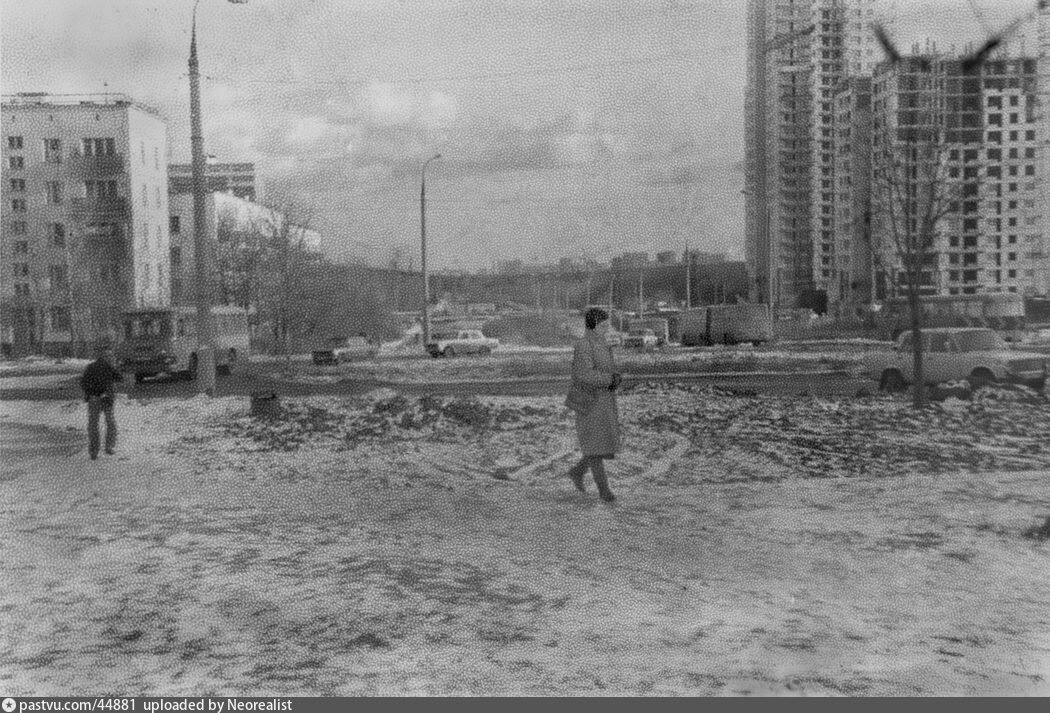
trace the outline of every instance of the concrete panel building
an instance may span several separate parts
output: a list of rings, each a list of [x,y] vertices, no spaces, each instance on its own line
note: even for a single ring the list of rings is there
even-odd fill
[[[749,0],[747,12],[748,60],[745,102],[745,192],[746,198],[745,249],[753,299],[790,307],[813,301],[814,294],[840,284],[832,256],[835,245],[835,92],[849,77],[869,75],[880,57],[870,27],[879,0]]]
[[[123,95],[70,95],[20,94],[3,96],[2,201],[0,208],[0,298],[3,308],[2,340],[4,351],[11,354],[84,352],[94,341],[116,338],[120,311],[129,307],[162,306],[169,303],[167,156],[167,122],[158,112]]]

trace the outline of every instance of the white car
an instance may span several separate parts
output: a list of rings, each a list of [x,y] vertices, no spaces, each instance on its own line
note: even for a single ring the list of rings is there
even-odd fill
[[[336,364],[355,360],[372,359],[378,354],[378,347],[364,336],[354,336],[356,337],[336,338],[332,339],[324,349],[320,349],[312,351],[312,359],[314,364],[319,365]]]
[[[430,342],[425,345],[426,350],[434,359],[441,356],[450,357],[466,354],[473,354],[488,355],[499,346],[499,339],[485,337],[480,330],[455,330],[457,331],[440,332],[433,334]]]
[[[997,382],[1019,383],[1041,390],[1045,385],[1050,355],[1012,349],[994,330],[985,328],[937,328],[922,330],[924,380],[928,385],[965,379],[975,388]],[[880,390],[899,391],[915,381],[912,348],[912,334],[910,329],[899,336],[891,354],[878,355],[871,363],[873,376],[878,379]]]
[[[631,329],[622,340],[622,346],[625,348],[637,348],[649,351],[658,347],[658,338],[653,329]]]

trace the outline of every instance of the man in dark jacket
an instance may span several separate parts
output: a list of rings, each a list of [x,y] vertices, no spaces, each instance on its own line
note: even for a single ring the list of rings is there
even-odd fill
[[[111,346],[101,346],[98,352],[98,358],[87,366],[81,378],[80,383],[88,409],[89,456],[92,460],[97,459],[100,445],[99,420],[101,414],[105,414],[106,426],[105,453],[114,454],[117,436],[117,427],[114,412],[114,383],[124,379],[114,366],[114,354]]]

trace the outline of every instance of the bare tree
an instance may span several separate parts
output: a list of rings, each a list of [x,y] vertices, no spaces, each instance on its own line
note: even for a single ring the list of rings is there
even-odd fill
[[[893,64],[903,91],[897,91],[899,107],[874,146],[872,196],[873,250],[882,253],[883,263],[891,250],[896,263],[890,271],[892,289],[902,289],[908,299],[914,376],[913,405],[920,407],[926,404],[923,365],[922,336],[922,293],[936,291],[935,281],[938,253],[938,239],[948,217],[972,211],[976,217],[978,194],[976,161],[961,174],[953,159],[960,148],[958,132],[952,129],[961,113],[957,107],[946,106],[944,84],[947,73],[944,62],[931,62],[925,58],[908,58]]]

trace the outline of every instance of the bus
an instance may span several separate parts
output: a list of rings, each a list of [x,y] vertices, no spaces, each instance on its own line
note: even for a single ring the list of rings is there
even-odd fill
[[[124,311],[122,317],[124,333],[118,356],[121,371],[133,373],[136,382],[141,382],[147,377],[165,374],[193,380],[197,374],[200,345],[197,335],[197,312],[194,306],[176,306],[161,308],[143,308]],[[213,306],[212,310],[216,334],[216,374],[230,374],[238,360],[246,359],[249,354],[249,333],[246,310],[231,306]]]
[[[1023,335],[1025,324],[1025,305],[1023,296],[1016,293],[976,293],[978,294],[921,296],[920,301],[923,327],[982,327],[995,329],[1008,341],[1019,341]],[[903,331],[910,329],[910,305],[907,296],[891,298],[885,302],[886,317],[889,322],[891,339],[895,339]]]

